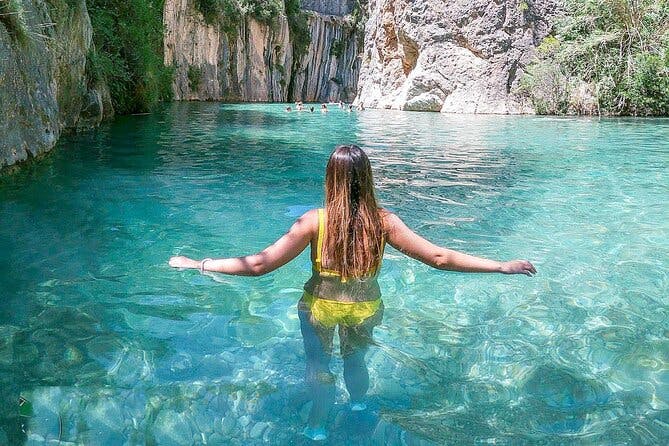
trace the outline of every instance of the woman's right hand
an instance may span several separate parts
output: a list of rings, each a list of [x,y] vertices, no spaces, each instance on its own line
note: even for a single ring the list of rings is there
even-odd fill
[[[533,276],[537,273],[536,268],[529,261],[525,260],[514,260],[512,261],[503,262],[501,272],[504,274],[524,274],[529,276]]]

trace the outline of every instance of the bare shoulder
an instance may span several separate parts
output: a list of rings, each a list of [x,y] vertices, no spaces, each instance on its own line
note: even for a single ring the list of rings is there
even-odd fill
[[[299,216],[299,220],[302,220],[306,222],[309,221],[318,221],[318,213],[319,209],[315,208],[305,212],[300,218]]]
[[[384,228],[385,232],[390,232],[397,228],[398,224],[402,224],[402,221],[397,215],[390,211],[384,208],[379,208],[379,214],[381,218]]]
[[[314,232],[318,230],[318,209],[311,209],[298,218],[294,225],[301,227],[304,230],[311,232]]]

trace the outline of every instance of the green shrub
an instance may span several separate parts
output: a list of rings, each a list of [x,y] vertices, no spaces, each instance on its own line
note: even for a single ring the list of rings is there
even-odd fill
[[[291,40],[293,47],[293,53],[298,64],[301,57],[307,53],[311,40],[309,25],[309,17],[308,13],[301,9],[299,0],[284,0],[285,11],[290,31]]]
[[[344,51],[345,47],[345,41],[342,39],[338,39],[334,41],[333,42],[330,49],[330,54],[336,57],[341,57]]]
[[[578,89],[575,85],[586,85],[595,97],[597,111],[607,114],[658,115],[669,114],[669,26],[669,2],[665,0],[566,0],[566,16],[557,23],[554,35],[546,38],[538,48],[536,61],[527,68],[525,77],[521,81],[521,89],[527,92],[537,111],[544,110],[549,113],[580,113],[580,109],[571,106],[576,100],[572,97]],[[554,85],[555,73],[562,73],[561,86]],[[558,99],[555,95],[565,95]]]
[[[92,79],[104,79],[109,86],[113,105],[117,113],[123,114],[148,111],[160,102],[172,98],[171,86],[174,74],[173,68],[164,66],[163,57],[163,31],[162,18],[163,0],[88,0],[88,8],[92,23],[95,49],[88,54],[89,72]]]
[[[26,42],[28,39],[29,33],[25,17],[25,13],[22,2],[21,0],[0,0],[0,21],[5,27],[10,35],[19,42]]]
[[[351,15],[351,23],[352,31],[356,37],[358,46],[362,48],[364,45],[364,38],[365,28],[367,21],[368,17],[367,10],[367,0],[355,0],[354,6]]]
[[[566,75],[559,66],[551,63],[538,62],[531,65],[521,79],[521,91],[531,94],[533,105],[537,114],[564,114],[568,112],[569,98],[569,94]]]
[[[640,54],[635,61],[636,71],[626,87],[625,92],[626,98],[630,105],[632,114],[645,115],[654,114],[669,115],[669,50],[662,56],[655,54]]]
[[[294,54],[299,58],[307,52],[310,42],[310,33],[308,21],[309,13],[300,9],[300,0],[193,0],[195,9],[202,14],[206,23],[212,25],[218,24],[224,32],[230,36],[235,36],[240,25],[249,17],[266,25],[273,25],[281,14],[285,12],[289,27]]]
[[[201,83],[202,79],[202,72],[201,68],[192,65],[189,66],[187,74],[189,87],[191,91],[196,91],[199,87]]]
[[[271,25],[276,18],[283,12],[284,8],[282,0],[239,0],[240,7],[244,15],[253,18],[258,21],[267,25]]]
[[[241,23],[248,17],[256,20],[267,25],[273,24],[275,20],[283,11],[283,4],[282,0],[193,0],[195,9],[202,14],[207,24],[213,25],[217,24],[220,25],[222,30],[228,34],[234,34]]]
[[[222,11],[221,4],[221,0],[193,0],[195,9],[201,13],[204,18],[206,23],[211,25],[216,24],[220,16]]]

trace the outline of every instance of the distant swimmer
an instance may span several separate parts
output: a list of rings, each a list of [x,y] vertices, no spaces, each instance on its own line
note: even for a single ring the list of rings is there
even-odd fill
[[[344,109],[344,103],[341,101],[339,101],[338,105],[340,109]]]
[[[328,104],[323,103],[321,106],[321,112],[323,113],[327,113],[329,111],[327,105]]]
[[[311,106],[309,110],[312,114],[315,110],[313,106]]]
[[[285,109],[286,112],[291,112],[292,110],[293,109],[289,106],[288,105]]]

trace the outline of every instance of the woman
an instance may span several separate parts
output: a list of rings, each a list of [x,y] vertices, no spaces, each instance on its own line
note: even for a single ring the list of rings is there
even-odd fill
[[[369,379],[364,357],[368,347],[372,342],[372,329],[382,321],[383,305],[377,279],[386,242],[403,253],[437,269],[467,272],[491,272],[532,275],[537,272],[530,262],[523,260],[500,262],[476,257],[437,246],[417,235],[394,214],[378,207],[374,191],[371,167],[366,155],[357,145],[337,146],[331,156],[326,169],[324,209],[311,210],[299,218],[285,235],[258,254],[236,258],[194,260],[180,256],[171,258],[169,263],[172,267],[197,269],[235,275],[262,275],[281,267],[310,246],[314,273],[306,283],[298,308],[307,361],[306,379],[312,394],[313,404],[304,434],[315,440],[324,440],[327,436],[324,425],[335,398],[335,380],[329,368],[334,330],[338,326],[341,353],[344,361],[344,378],[351,400],[351,410],[365,410],[363,399],[369,387]]]

